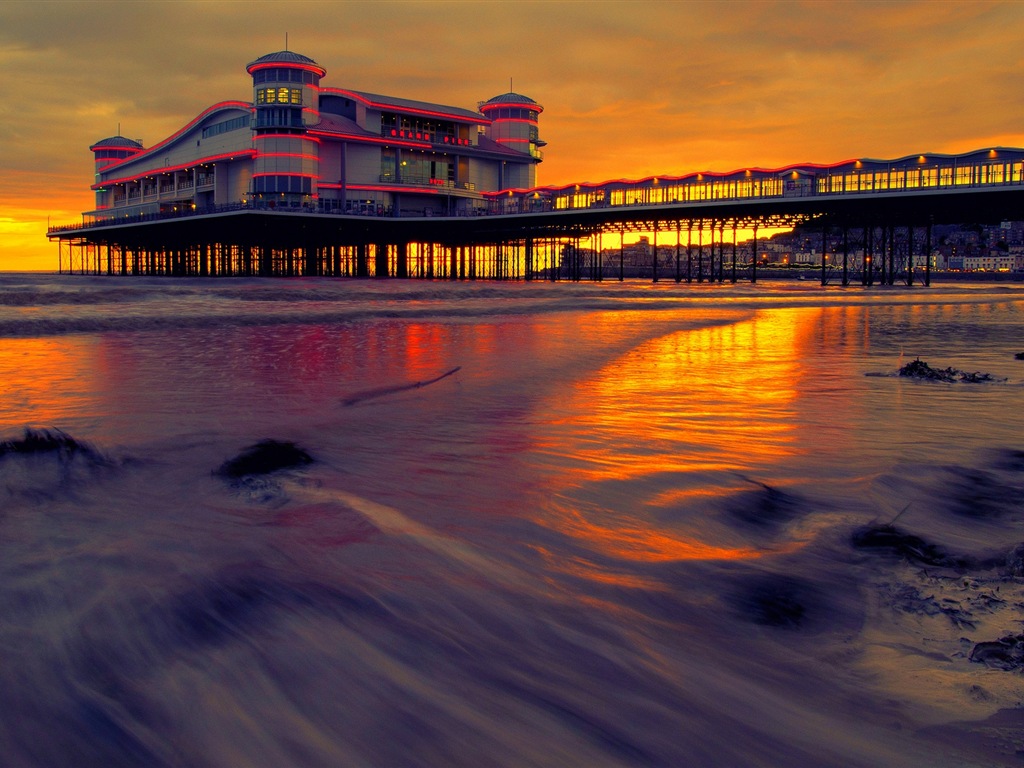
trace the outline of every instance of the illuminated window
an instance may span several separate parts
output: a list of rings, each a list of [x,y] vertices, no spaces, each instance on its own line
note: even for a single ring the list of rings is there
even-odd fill
[[[262,88],[256,91],[256,104],[276,104],[274,103],[302,105],[302,90],[295,88],[279,87],[273,88]]]

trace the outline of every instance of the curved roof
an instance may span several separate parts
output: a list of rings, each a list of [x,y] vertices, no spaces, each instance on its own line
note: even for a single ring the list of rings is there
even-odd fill
[[[140,149],[144,148],[140,142],[120,136],[116,136],[103,139],[90,146],[90,150],[105,148]]]
[[[507,104],[526,105],[534,107],[539,111],[543,111],[543,108],[534,100],[524,95],[516,93],[510,92],[498,95],[481,104],[479,109],[483,110],[492,107]]]
[[[326,70],[311,58],[288,50],[270,53],[262,56],[251,62],[247,66],[247,72],[251,73],[255,68],[262,68],[268,65],[298,65],[305,68],[314,68],[320,72],[320,76],[326,75]]]

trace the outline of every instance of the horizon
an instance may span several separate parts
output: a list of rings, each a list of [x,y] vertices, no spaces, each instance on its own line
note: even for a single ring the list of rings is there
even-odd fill
[[[471,2],[293,3],[288,8],[309,11],[281,21],[279,6],[259,1],[241,18],[234,3],[15,2],[0,8],[0,49],[11,101],[21,105],[0,117],[7,148],[0,169],[9,182],[0,193],[0,272],[56,271],[58,247],[44,237],[49,224],[72,223],[93,207],[91,144],[110,135],[140,137],[153,147],[218,100],[252,98],[246,63],[282,47],[311,57],[327,69],[326,85],[469,108],[509,85],[544,105],[539,134],[548,143],[537,186],[549,186],[807,163],[830,164],[849,158],[893,159],[923,152],[956,154],[990,146],[1023,145],[1019,42],[1024,42],[1024,5],[982,2],[964,7],[919,2],[846,4],[768,3],[523,3],[511,15],[499,4]]]

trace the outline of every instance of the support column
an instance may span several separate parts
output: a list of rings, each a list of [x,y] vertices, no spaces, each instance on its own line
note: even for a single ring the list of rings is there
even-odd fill
[[[621,283],[624,279],[624,227],[620,231],[619,267],[619,280]]]
[[[907,261],[908,276],[907,277],[907,285],[912,286],[914,282],[914,229],[913,225],[908,225]]]
[[[718,282],[723,284],[725,275],[724,264],[724,246],[725,248],[724,235],[725,223],[724,220],[719,223],[719,263]]]
[[[843,287],[848,286],[849,281],[848,278],[848,229],[844,222],[843,231],[843,258],[842,281]]]
[[[697,282],[702,284],[703,280],[703,218],[698,225],[698,248],[697,271]]]
[[[734,221],[733,226],[732,258],[731,269],[731,283],[734,284],[737,282],[737,233],[738,225],[736,221]]]
[[[823,224],[822,229],[822,235],[821,266],[821,285],[824,286],[827,284],[827,243],[828,227]]]
[[[758,223],[756,220],[753,225],[752,256],[752,266],[751,283],[757,283],[757,263],[758,259],[757,248],[757,237]]]
[[[681,282],[680,245],[681,235],[681,223],[677,218],[676,237],[675,260],[675,281],[677,284]]]
[[[895,285],[895,259],[896,255],[895,250],[895,224],[889,226],[889,258],[888,285]]]
[[[369,277],[368,258],[368,244],[364,243],[358,243],[356,251],[356,277],[364,278]]]
[[[925,286],[930,287],[930,266],[932,254],[932,223],[930,219],[926,229],[926,250],[925,273]]]
[[[692,280],[692,220],[688,220],[688,232],[687,257],[687,268],[686,281],[691,284]]]
[[[658,227],[656,221],[654,224],[652,236],[652,274],[653,282],[658,283],[658,256],[657,243]]]
[[[397,251],[396,258],[396,277],[405,279],[409,277],[408,262],[408,252],[409,244],[406,242],[399,242],[396,247]]]

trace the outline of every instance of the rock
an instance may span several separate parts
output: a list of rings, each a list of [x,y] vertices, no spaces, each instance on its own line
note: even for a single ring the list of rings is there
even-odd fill
[[[79,453],[89,458],[100,460],[100,454],[90,446],[57,429],[47,430],[38,430],[27,428],[20,440],[10,440],[0,441],[0,459],[15,455],[56,454],[61,457],[68,457]]]
[[[970,662],[981,663],[989,667],[1009,671],[1020,670],[1024,665],[1024,635],[1008,635],[998,640],[978,643],[972,650],[969,657]]]
[[[216,472],[219,476],[235,480],[242,478],[269,474],[280,470],[295,468],[313,463],[314,459],[304,450],[292,443],[267,439],[249,447],[236,457],[225,462]]]
[[[917,536],[900,530],[891,524],[865,526],[855,530],[851,536],[851,543],[856,548],[883,552],[902,557],[912,562],[933,566],[952,568],[962,568],[971,565],[969,560],[951,555],[935,544],[929,543]]]
[[[951,382],[955,381],[959,372],[952,368],[942,369],[934,369],[925,362],[918,358],[913,361],[901,367],[898,372],[898,376],[910,377],[919,379]]]
[[[1009,576],[1017,578],[1024,578],[1024,543],[1020,543],[1007,555],[1006,562],[1006,567]]]
[[[918,358],[901,367],[898,372],[899,376],[915,378],[914,379],[948,382],[983,383],[997,380],[991,374],[979,372],[966,372],[950,367],[943,369],[934,368]]]
[[[960,381],[968,383],[979,383],[993,381],[995,380],[993,376],[987,373],[973,372],[969,373],[965,372],[960,372]]]

